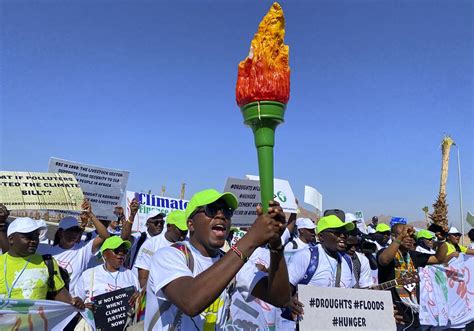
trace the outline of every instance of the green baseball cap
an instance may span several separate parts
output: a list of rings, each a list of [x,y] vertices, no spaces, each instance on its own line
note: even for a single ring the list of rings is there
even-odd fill
[[[423,230],[419,230],[416,234],[416,239],[433,239],[434,237],[433,233],[427,230],[421,229]]]
[[[175,225],[179,230],[183,231],[187,231],[188,229],[187,224],[187,220],[185,214],[185,212],[180,210],[173,210],[167,215],[166,219],[166,223]]]
[[[319,219],[317,226],[317,232],[320,233],[325,230],[328,229],[337,229],[344,228],[345,231],[351,231],[354,229],[355,225],[351,222],[346,223],[344,222],[338,217],[334,215],[329,215],[323,217]]]
[[[186,219],[189,219],[190,215],[198,208],[212,203],[220,199],[223,199],[229,208],[237,209],[238,205],[238,201],[235,195],[229,192],[220,193],[216,190],[212,189],[207,189],[197,193],[193,195],[186,208],[185,213]]]
[[[390,232],[391,230],[390,226],[386,224],[382,223],[381,223],[376,226],[376,231],[377,233]]]
[[[123,245],[125,245],[125,249],[130,249],[132,245],[130,241],[124,240],[119,236],[111,236],[105,240],[101,247],[100,252],[103,254],[104,251],[110,249],[115,249]]]

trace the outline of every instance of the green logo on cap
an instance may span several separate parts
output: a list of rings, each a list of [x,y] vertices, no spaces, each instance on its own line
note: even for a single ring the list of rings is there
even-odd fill
[[[287,200],[286,195],[283,193],[285,192],[279,191],[277,192],[277,196],[281,202],[286,202]]]

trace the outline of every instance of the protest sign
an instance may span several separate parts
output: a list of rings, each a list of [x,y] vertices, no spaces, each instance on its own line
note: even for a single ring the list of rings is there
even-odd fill
[[[394,330],[396,329],[392,303],[391,292],[387,291],[318,287],[306,285],[299,285],[298,290],[299,299],[304,305],[304,317],[300,324],[300,330]]]
[[[274,178],[274,192],[273,199],[278,202],[285,212],[292,213],[296,213],[297,207],[294,194],[291,188],[290,183],[286,180]],[[259,184],[259,176],[251,175],[246,175],[247,180],[257,181]],[[260,203],[260,194],[258,194],[258,200]],[[260,192],[260,186],[258,183],[259,190]]]
[[[258,181],[232,178],[227,178],[224,190],[226,192],[231,192],[236,195],[238,202],[238,208],[234,212],[232,219],[232,226],[240,226],[247,227],[253,224],[257,216],[256,212],[256,208],[260,201],[260,186]]]
[[[314,188],[309,186],[305,186],[304,197],[304,202],[309,204],[311,205],[321,212],[323,211],[322,206],[322,195]]]
[[[142,232],[146,230],[146,220],[150,217],[154,216],[160,213],[169,214],[173,210],[180,210],[184,211],[189,201],[187,200],[165,197],[144,193],[130,191],[126,191],[126,202],[127,206],[126,211],[126,217],[128,218],[130,213],[129,206],[133,199],[137,199],[140,204],[140,207],[132,225],[132,231]]]
[[[474,227],[474,215],[472,214],[468,211],[466,217],[466,222],[473,227]]]
[[[125,171],[98,167],[51,157],[49,163],[48,172],[66,173],[74,175],[83,191],[85,196],[91,203],[92,208],[96,216],[100,219],[112,220],[117,218],[113,215],[114,207],[120,204],[128,180],[129,172]]]
[[[132,295],[136,291],[134,286],[129,287],[95,296],[93,301],[94,305],[94,320],[97,331],[108,330],[115,328],[123,329],[127,321],[128,314],[127,314],[130,309],[129,300]]]
[[[62,331],[66,326],[79,311],[73,306],[64,302],[45,300],[24,300],[0,299],[0,330],[43,330]],[[94,324],[92,314],[88,309],[80,314],[91,326],[94,330]]]
[[[0,171],[0,201],[10,210],[41,209],[80,210],[83,199],[83,194],[79,185],[73,175],[68,174],[46,173]]]
[[[357,220],[361,220],[364,221],[364,216],[362,211],[355,211],[354,214]]]

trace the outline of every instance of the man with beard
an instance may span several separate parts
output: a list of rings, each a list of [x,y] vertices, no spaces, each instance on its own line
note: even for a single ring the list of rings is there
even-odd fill
[[[261,208],[257,209],[258,216],[248,232],[225,254],[220,250],[229,234],[233,212],[238,206],[237,198],[231,193],[220,193],[211,188],[197,193],[191,198],[185,213],[190,234],[189,241],[160,249],[153,255],[147,289],[147,297],[145,317],[145,330],[172,330],[178,327],[181,330],[223,330],[229,322],[230,299],[232,288],[236,288],[276,306],[282,307],[286,306],[290,297],[287,271],[280,237],[284,230],[285,216],[280,206],[271,200],[268,214],[262,214]],[[271,254],[271,263],[267,274],[263,272],[246,272],[237,278],[236,284],[232,281],[256,248],[268,243]]]
[[[25,217],[16,219],[8,225],[7,235],[9,243],[8,251],[0,257],[0,268],[5,271],[0,274],[0,298],[5,299],[22,299],[41,300],[52,299],[64,302],[69,303],[80,309],[84,308],[83,302],[78,298],[73,298],[65,286],[65,283],[59,275],[59,270],[58,265],[55,259],[51,258],[52,265],[54,273],[50,273],[44,257],[35,253],[38,247],[40,231],[46,229],[33,219]],[[4,224],[4,220],[0,220],[0,223]],[[5,236],[4,231],[1,236]]]
[[[410,272],[415,273],[419,267],[424,267],[428,264],[439,264],[444,262],[447,250],[446,244],[442,243],[438,246],[435,255],[429,255],[415,251],[415,244],[414,231],[413,227],[402,224],[396,224],[391,228],[392,242],[388,247],[381,250],[377,253],[378,271],[378,275],[379,283],[381,283],[402,277]],[[397,330],[417,330],[420,328],[419,315],[419,286],[414,284],[400,285],[391,289],[393,302],[399,314],[403,316],[403,321],[405,325],[397,324]]]

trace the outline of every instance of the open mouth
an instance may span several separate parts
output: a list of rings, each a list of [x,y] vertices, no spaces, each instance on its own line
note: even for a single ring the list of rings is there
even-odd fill
[[[226,226],[222,224],[217,224],[211,227],[212,231],[217,237],[221,237],[225,238],[226,236]]]

